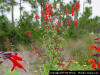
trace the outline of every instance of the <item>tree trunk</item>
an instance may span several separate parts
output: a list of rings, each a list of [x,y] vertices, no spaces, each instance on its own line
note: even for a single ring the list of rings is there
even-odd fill
[[[12,24],[14,27],[14,11],[13,0],[12,1],[11,5],[12,9]]]
[[[21,18],[21,0],[20,1],[20,20]]]

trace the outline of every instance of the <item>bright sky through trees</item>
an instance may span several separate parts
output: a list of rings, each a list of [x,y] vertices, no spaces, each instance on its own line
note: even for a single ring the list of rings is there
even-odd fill
[[[92,6],[93,8],[92,9],[92,13],[93,13],[91,17],[100,16],[100,0],[92,0],[92,4],[91,5],[87,4],[84,5],[87,6]],[[22,5],[24,8],[24,10],[29,12],[30,14],[31,10],[31,7],[29,3],[24,3],[26,2],[22,3]],[[19,10],[19,6],[15,6],[14,15],[15,19],[18,19],[19,17],[20,11]],[[87,1],[85,0],[80,0],[81,2],[81,8],[79,9],[81,9],[80,13],[82,14],[83,10],[83,1]],[[7,14],[8,17],[11,21],[11,12],[9,13],[4,13]],[[67,3],[71,0],[64,0],[65,3]],[[19,0],[15,0],[18,2],[19,2]],[[52,3],[52,0],[51,1]],[[40,11],[40,8],[39,9]]]

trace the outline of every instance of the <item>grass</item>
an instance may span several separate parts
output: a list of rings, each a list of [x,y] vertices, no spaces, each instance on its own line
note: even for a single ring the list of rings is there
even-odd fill
[[[5,70],[3,75],[21,75],[20,72],[15,71],[11,72],[10,70]]]

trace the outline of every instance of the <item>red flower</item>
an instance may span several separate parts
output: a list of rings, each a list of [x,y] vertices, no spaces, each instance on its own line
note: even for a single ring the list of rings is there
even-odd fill
[[[81,4],[76,4],[76,8],[77,6],[79,9],[80,5]]]
[[[47,10],[48,8],[48,4],[46,2],[45,7]]]
[[[98,69],[100,69],[100,62],[98,62]]]
[[[68,14],[70,15],[72,13],[69,12]]]
[[[91,67],[94,69],[96,68],[96,62],[93,62]]]
[[[89,63],[88,64],[92,63],[93,62],[95,61],[91,59],[88,59]]]
[[[63,68],[64,66],[66,65],[62,63],[63,64],[61,64]]]
[[[89,46],[91,47],[90,50],[92,50],[96,47],[90,44]]]
[[[11,53],[11,57],[8,59],[12,61],[13,65],[13,66],[11,70],[12,72],[16,66],[17,67],[24,70],[26,73],[26,71],[23,66],[19,63],[18,64],[17,60],[22,61],[22,58],[15,55],[12,55]]]
[[[59,51],[61,51],[61,48],[58,48]]]
[[[36,48],[31,48],[34,50],[36,50]]]
[[[57,56],[54,56],[54,58],[57,58]]]
[[[72,13],[72,16],[74,16],[74,13]]]
[[[53,18],[49,17],[49,21],[52,21],[52,19]]]
[[[52,24],[52,28],[55,28],[54,24],[53,26]]]
[[[92,56],[95,56],[95,54],[92,54]]]
[[[40,56],[40,54],[37,50],[36,53],[38,56],[39,58]]]
[[[32,31],[26,31],[24,34],[30,36],[28,37],[32,37]]]
[[[50,12],[48,12],[49,16],[52,16],[52,13]]]
[[[43,18],[42,16],[41,19]]]
[[[48,21],[48,17],[46,16],[45,15],[45,20]]]
[[[48,27],[45,25],[44,28],[45,29]]]
[[[25,31],[27,32],[23,33],[27,35],[28,33],[32,34],[32,31]]]
[[[26,71],[23,66],[19,63],[18,63],[16,59],[12,58],[8,59],[11,60],[13,64],[13,66],[11,70],[12,72],[16,66],[17,67],[24,70],[26,73]]]
[[[41,13],[44,15],[44,12]]]
[[[9,46],[5,47],[5,48],[9,48],[7,47]]]
[[[68,12],[64,12],[67,14],[68,14]]]
[[[51,9],[54,9],[53,5],[52,7],[51,5]]]
[[[22,61],[23,59],[22,58],[15,55],[12,55],[10,56],[16,60]]]
[[[97,51],[99,54],[100,50],[100,46],[98,49],[97,47]]]
[[[4,42],[6,44],[9,42]]]
[[[45,53],[43,56],[47,56]]]
[[[58,29],[57,27],[57,31],[60,31],[59,27]]]
[[[61,27],[60,23],[58,26],[59,27]]]
[[[77,21],[74,21],[74,25],[77,26]]]
[[[44,53],[44,51],[39,51],[42,53]]]
[[[39,17],[36,13],[35,18],[38,19],[39,19]]]
[[[11,49],[7,49],[10,51],[11,51]]]
[[[54,19],[55,21],[56,17],[54,17]]]
[[[77,9],[79,8],[75,7],[76,12],[79,10]]]

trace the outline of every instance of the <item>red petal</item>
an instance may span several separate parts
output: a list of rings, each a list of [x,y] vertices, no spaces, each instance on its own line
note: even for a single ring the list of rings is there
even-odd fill
[[[89,63],[88,64],[92,63],[93,62],[95,61],[91,59],[88,59]]]
[[[12,68],[11,71],[11,72],[15,69],[16,65],[14,63]]]
[[[13,68],[10,70],[14,71],[13,70],[15,67],[16,65],[17,67],[23,69],[26,73],[26,71],[23,66],[19,63],[17,62],[18,61],[12,58],[9,59],[13,62]]]
[[[100,51],[100,46],[97,50],[98,54]]]
[[[96,66],[95,62],[93,62],[91,67],[94,69],[96,68]]]
[[[7,48],[9,47],[4,47]]]
[[[48,56],[46,54],[42,56]]]
[[[9,42],[4,42],[6,44]]]
[[[77,21],[74,21],[74,25],[77,26]]]
[[[16,60],[22,61],[23,59],[22,58],[15,55],[11,55],[13,59],[14,58]]]
[[[61,64],[62,66],[63,68],[65,64]]]
[[[54,24],[53,26],[52,24],[52,28],[55,28]]]
[[[92,50],[96,47],[92,45],[88,45],[92,48],[89,49]]]
[[[100,61],[98,64],[98,68],[100,69]]]
[[[57,30],[58,31],[60,31],[59,27]]]
[[[45,29],[48,27],[45,25],[44,28]]]

